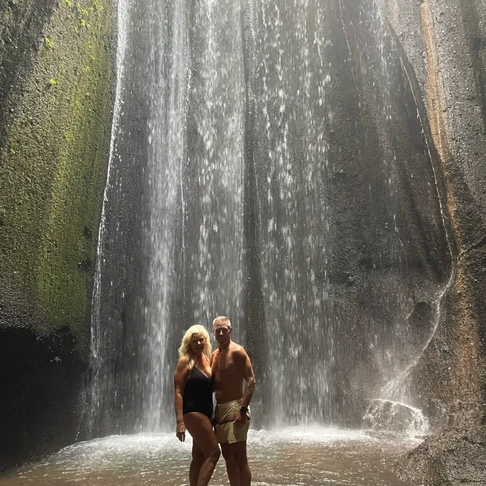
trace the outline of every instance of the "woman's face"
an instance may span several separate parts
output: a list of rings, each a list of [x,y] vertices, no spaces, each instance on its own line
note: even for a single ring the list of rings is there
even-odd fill
[[[203,334],[199,333],[195,333],[191,335],[190,345],[191,351],[196,355],[201,355],[203,352],[206,346],[206,340]]]

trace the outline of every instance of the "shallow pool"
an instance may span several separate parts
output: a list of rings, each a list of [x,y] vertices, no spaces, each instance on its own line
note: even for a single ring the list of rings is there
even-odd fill
[[[250,430],[248,451],[254,486],[320,486],[324,485],[373,486],[410,486],[396,478],[392,471],[395,460],[408,449],[418,445],[418,441],[394,438],[375,438],[362,431],[354,431],[316,426],[285,428],[278,431]],[[6,471],[0,475],[0,486],[6,486],[34,484],[40,486],[56,485],[119,486],[138,485],[179,486],[188,485],[187,475],[191,448],[191,439],[182,444],[176,439],[175,434],[139,434],[128,436],[113,436],[72,445],[37,463]],[[228,485],[223,459],[221,457],[210,484],[214,486]]]

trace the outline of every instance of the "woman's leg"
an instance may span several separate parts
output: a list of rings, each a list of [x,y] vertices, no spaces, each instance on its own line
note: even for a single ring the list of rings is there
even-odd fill
[[[188,414],[184,415],[184,421],[186,428],[193,438],[193,440],[196,445],[196,449],[193,448],[193,461],[195,451],[197,458],[200,450],[204,455],[204,460],[199,469],[197,480],[195,486],[207,486],[213,473],[215,467],[220,455],[220,451],[218,443],[210,421],[206,415],[197,412],[193,412]],[[197,462],[194,468],[191,469],[197,470]],[[191,486],[194,485],[191,481]]]

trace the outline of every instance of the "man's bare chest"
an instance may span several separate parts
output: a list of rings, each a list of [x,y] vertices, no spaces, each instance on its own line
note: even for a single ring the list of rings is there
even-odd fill
[[[213,371],[217,377],[220,376],[222,377],[229,374],[234,374],[237,370],[237,366],[235,362],[231,356],[226,355],[222,355],[217,357],[213,363]]]

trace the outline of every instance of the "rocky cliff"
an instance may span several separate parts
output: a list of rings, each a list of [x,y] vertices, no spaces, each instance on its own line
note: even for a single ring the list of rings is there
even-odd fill
[[[430,0],[414,3],[398,0],[384,0],[383,5],[392,28],[398,37],[417,75],[426,106],[434,142],[439,154],[446,185],[447,204],[456,251],[453,280],[446,296],[444,311],[436,333],[413,373],[413,385],[419,392],[420,405],[434,418],[437,427],[451,426],[455,428],[436,438],[432,437],[402,461],[401,475],[415,483],[419,481],[423,484],[475,484],[486,481],[486,473],[480,452],[469,450],[474,441],[467,438],[483,433],[479,426],[484,420],[486,393],[486,308],[484,296],[486,289],[484,274],[486,267],[486,194],[484,159],[486,144],[486,54],[486,8],[484,2],[457,0],[445,2]],[[454,458],[466,453],[469,458],[468,466],[460,472]]]
[[[0,380],[3,398],[0,408],[0,462],[7,463],[18,457],[53,449],[74,440],[75,407],[82,371],[87,365],[90,334],[90,306],[102,197],[108,162],[114,65],[114,15],[112,2],[105,0],[9,0],[0,4]]]
[[[415,372],[415,385],[422,390],[423,406],[439,419],[440,425],[462,426],[481,422],[484,411],[486,375],[485,360],[486,335],[484,294],[486,283],[484,279],[486,251],[486,174],[484,167],[486,110],[485,87],[486,64],[485,49],[485,29],[486,11],[483,2],[454,0],[450,2],[426,1],[412,4],[398,0],[389,0],[383,3],[389,21],[416,73],[425,104],[434,142],[439,154],[446,187],[447,205],[456,251],[453,281],[447,293],[444,312],[436,333]]]

